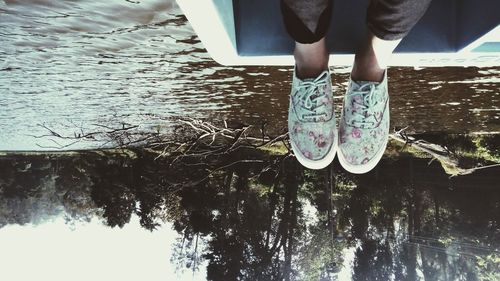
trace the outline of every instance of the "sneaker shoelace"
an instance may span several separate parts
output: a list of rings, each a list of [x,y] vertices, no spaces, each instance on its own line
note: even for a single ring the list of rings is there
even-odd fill
[[[319,88],[325,87],[328,83],[329,75],[323,73],[315,79],[311,81],[309,80],[303,81],[298,85],[297,90],[298,93],[297,98],[303,101],[298,103],[301,109],[303,110],[301,116],[302,121],[315,121],[317,117],[321,117],[322,116],[327,117],[326,105],[323,103],[317,104],[317,100],[328,95],[327,91],[321,90]]]
[[[355,127],[362,128],[372,128],[376,125],[377,121],[374,116],[375,108],[378,103],[384,101],[380,94],[379,96],[377,93],[375,84],[370,83],[363,85],[358,89],[353,91],[346,97],[351,98],[358,95],[362,97],[362,103],[356,102],[356,100],[352,101],[359,106],[359,109],[354,111],[352,116],[353,118],[351,125]]]

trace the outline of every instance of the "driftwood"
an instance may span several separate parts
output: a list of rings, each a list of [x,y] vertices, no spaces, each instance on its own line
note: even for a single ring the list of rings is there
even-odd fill
[[[178,158],[189,157],[205,157],[209,155],[218,155],[231,153],[233,151],[244,147],[257,149],[263,147],[281,143],[287,150],[289,154],[291,151],[286,140],[289,134],[283,134],[278,136],[272,137],[268,135],[263,127],[261,129],[262,138],[257,138],[247,134],[254,126],[244,126],[241,128],[229,128],[226,121],[223,126],[216,126],[210,123],[199,120],[191,119],[181,119],[177,121],[194,131],[193,138],[180,146],[173,152],[182,151]],[[164,156],[161,153],[158,157]],[[174,162],[178,159],[176,158]]]
[[[134,145],[140,145],[148,142],[151,143],[158,141],[159,134],[154,132],[141,132],[136,130],[140,126],[121,123],[120,126],[113,127],[97,124],[91,124],[98,129],[90,131],[85,131],[82,127],[72,123],[75,128],[75,132],[71,135],[63,135],[57,132],[53,129],[44,124],[36,124],[48,133],[40,135],[27,135],[31,137],[47,139],[53,143],[53,145],[45,145],[37,144],[37,146],[43,149],[58,149],[56,150],[70,149],[80,142],[90,142],[97,143],[100,148],[117,148],[130,147]]]
[[[173,157],[172,165],[181,160],[198,159],[202,160],[212,157],[222,157],[242,148],[257,149],[280,147],[283,155],[287,157],[292,155],[288,133],[272,136],[267,133],[264,125],[260,126],[242,126],[232,129],[225,121],[220,126],[206,121],[189,118],[174,120],[174,124],[179,124],[173,133],[165,134],[158,132],[146,132],[138,131],[138,126],[123,124],[116,128],[108,126],[99,125],[97,130],[90,132],[85,132],[80,128],[76,127],[77,131],[73,135],[65,136],[42,124],[40,126],[47,130],[47,134],[33,137],[40,138],[48,138],[56,145],[45,148],[60,149],[70,149],[72,145],[82,141],[96,141],[101,147],[114,148],[124,148],[141,147],[157,154],[156,159],[168,157]],[[444,146],[406,135],[405,128],[390,134],[390,139],[403,144],[403,151],[408,145],[418,151],[424,152],[432,157],[432,161],[438,160],[449,175],[454,176],[470,174],[477,170],[499,166],[500,163],[489,163],[485,165],[474,159],[464,159],[468,158],[454,153]],[[203,165],[204,161],[199,164],[191,163],[187,165]],[[58,140],[67,142],[64,144],[59,144]],[[240,161],[254,161],[247,159],[241,159]]]
[[[438,160],[440,162],[447,174],[454,176],[470,174],[477,170],[499,166],[500,166],[500,163],[497,163],[484,166],[477,166],[479,163],[475,163],[470,167],[464,167],[460,160],[461,156],[458,155],[452,152],[443,146],[425,141],[406,134],[405,131],[406,127],[402,129],[390,134],[390,138],[396,141],[404,144],[403,149],[408,145],[417,150],[429,154],[434,160]]]
[[[179,189],[183,187],[195,185],[208,179],[214,174],[222,170],[239,165],[257,164],[261,166],[260,171],[273,170],[277,173],[282,161],[292,154],[287,141],[288,133],[272,136],[267,133],[264,126],[257,127],[251,126],[243,126],[231,129],[226,122],[218,126],[205,121],[188,118],[175,120],[174,124],[179,124],[174,130],[167,133],[153,132],[142,132],[137,130],[138,126],[129,126],[121,125],[117,128],[106,126],[99,126],[98,130],[87,132],[76,126],[78,132],[71,135],[63,135],[45,125],[41,125],[48,133],[33,137],[50,139],[55,145],[47,148],[56,149],[71,149],[71,146],[81,141],[91,141],[96,143],[105,149],[130,151],[130,149],[139,148],[155,155],[154,160],[160,159],[169,163],[171,168],[190,166],[195,166],[198,171],[204,172],[184,182],[170,183],[173,187]],[[273,146],[279,146],[283,153],[269,161],[268,154],[264,151]],[[257,133],[261,137],[254,137]]]
[[[183,151],[186,155],[195,148],[212,152],[223,149],[230,150],[243,146],[258,148],[279,143],[285,146],[289,152],[290,150],[287,140],[288,133],[275,136],[268,135],[264,126],[259,127],[261,137],[257,137],[247,132],[256,130],[257,128],[253,126],[244,126],[240,128],[230,128],[225,120],[222,126],[217,126],[211,123],[200,120],[188,118],[175,120],[174,123],[179,124],[178,129],[183,130],[180,134],[176,132],[163,133],[150,131],[140,131],[138,126],[134,126],[127,124],[121,124],[116,127],[94,124],[95,130],[88,132],[75,124],[75,132],[70,135],[64,135],[58,132],[44,124],[37,124],[48,133],[40,135],[28,135],[35,138],[42,138],[50,140],[55,145],[51,146],[47,146],[37,145],[41,148],[60,149],[69,149],[76,144],[83,141],[90,141],[98,144],[99,148],[122,148],[139,147],[157,149],[161,148],[160,157],[166,155],[168,151],[172,152]]]

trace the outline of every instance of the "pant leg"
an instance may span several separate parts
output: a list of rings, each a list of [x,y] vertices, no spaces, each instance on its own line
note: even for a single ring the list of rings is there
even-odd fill
[[[333,0],[281,0],[281,10],[284,23],[287,31],[292,38],[299,43],[310,44],[318,41],[326,35],[330,24],[333,4]]]
[[[432,0],[371,0],[367,12],[367,25],[371,32],[377,37],[384,40],[397,40],[402,38],[408,34],[413,27],[425,13],[431,1]]]

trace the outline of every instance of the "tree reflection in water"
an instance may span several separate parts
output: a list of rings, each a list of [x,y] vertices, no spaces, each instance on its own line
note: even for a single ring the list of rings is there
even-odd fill
[[[68,222],[87,221],[98,215],[110,227],[121,227],[128,223],[133,214],[139,215],[141,226],[152,231],[166,221],[172,222],[179,235],[171,260],[180,269],[194,270],[207,263],[207,280],[335,280],[350,276],[354,280],[498,280],[500,273],[500,193],[497,168],[479,170],[470,175],[449,178],[439,163],[405,154],[392,158],[385,158],[375,170],[366,175],[356,176],[345,173],[335,161],[331,168],[320,171],[304,170],[292,157],[271,155],[263,151],[241,148],[224,157],[175,161],[169,157],[159,158],[146,150],[130,150],[119,152],[87,152],[55,155],[11,155],[0,158],[0,225],[36,223],[54,216],[65,216]]]

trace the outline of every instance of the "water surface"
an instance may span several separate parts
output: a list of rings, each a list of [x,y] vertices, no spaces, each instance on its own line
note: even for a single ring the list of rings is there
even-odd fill
[[[8,1],[0,2],[0,145],[0,150],[26,150],[49,149],[52,143],[33,138],[48,133],[40,124],[48,125],[61,134],[72,135],[76,132],[97,130],[101,126],[119,127],[125,124],[137,125],[144,131],[167,130],[178,117],[186,116],[219,120],[226,119],[249,124],[268,123],[270,129],[280,131],[285,128],[292,67],[224,67],[213,62],[180,10],[172,0],[130,1],[108,1],[101,3],[86,0],[70,1]],[[419,133],[437,131],[468,133],[500,132],[500,68],[432,68],[416,70],[412,68],[389,69],[392,127],[408,127],[409,132]],[[349,69],[334,69],[333,79],[335,95],[339,105],[347,83]],[[71,148],[91,148],[99,145],[94,143],[79,143]]]
[[[179,129],[179,119],[190,117],[221,125],[225,119],[234,129],[249,124],[273,137],[285,132],[292,67],[224,67],[213,62],[176,4],[171,0],[131,1],[0,1],[0,151],[27,150],[31,153],[0,153],[0,280],[115,280],[161,279],[198,280],[500,280],[500,197],[498,167],[483,168],[499,162],[500,148],[499,136],[488,133],[500,131],[500,68],[394,68],[389,70],[392,124],[445,149],[449,161],[437,160],[411,146],[390,147],[376,170],[358,177],[342,170],[336,160],[328,169],[312,171],[302,168],[284,147],[265,150],[242,146],[221,151],[212,147],[196,146],[198,155],[178,158],[180,152],[163,154],[171,142],[197,139],[191,132]],[[333,80],[337,107],[347,84],[349,69],[334,68]],[[78,152],[54,153],[36,151],[102,148],[126,143],[135,146],[117,150],[87,150]],[[147,143],[134,140],[151,136]]]
[[[257,150],[241,148],[223,157],[209,157],[202,161],[187,158],[175,161],[173,157],[159,158],[146,150],[131,150],[121,153],[91,152],[67,154],[12,155],[0,157],[0,235],[2,270],[0,276],[20,276],[20,280],[28,280],[31,273],[23,270],[23,264],[34,264],[39,270],[38,278],[53,277],[51,266],[54,262],[82,272],[86,278],[97,279],[101,276],[121,276],[121,280],[180,278],[184,280],[497,280],[500,275],[500,191],[497,187],[499,168],[479,170],[466,176],[449,177],[438,162],[404,153],[383,160],[374,171],[362,176],[355,176],[342,170],[337,163],[321,171],[304,170],[291,156],[272,156]],[[64,268],[55,275],[57,280],[63,280]],[[77,264],[67,263],[74,258]]]

